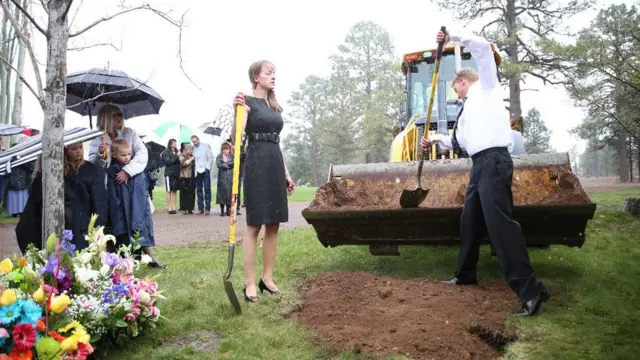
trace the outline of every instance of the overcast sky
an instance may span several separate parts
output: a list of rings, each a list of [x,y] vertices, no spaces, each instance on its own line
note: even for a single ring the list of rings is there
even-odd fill
[[[122,49],[117,51],[109,47],[98,47],[68,54],[68,73],[108,66],[148,82],[166,101],[158,115],[135,118],[127,121],[127,125],[146,134],[163,121],[179,121],[194,127],[212,120],[220,107],[229,104],[237,91],[251,92],[247,71],[254,60],[268,59],[277,66],[276,93],[284,107],[291,94],[308,74],[327,75],[330,70],[329,58],[356,22],[366,20],[375,22],[390,32],[398,60],[403,53],[435,46],[434,35],[442,24],[452,29],[464,25],[453,20],[448,12],[439,10],[429,1],[407,0],[392,6],[390,1],[334,0],[315,2],[288,0],[255,1],[151,0],[151,4],[162,10],[170,10],[177,17],[189,8],[186,19],[189,25],[183,32],[183,56],[185,70],[202,90],[193,86],[181,72],[177,56],[178,30],[154,14],[142,11],[128,14],[97,26],[85,34],[70,41],[70,47],[111,41]],[[543,119],[552,132],[552,146],[559,151],[568,151],[575,142],[581,150],[583,145],[566,132],[585,116],[582,110],[574,107],[562,89],[543,87],[539,81],[531,80],[522,88],[539,90],[522,92],[523,115],[534,105],[540,110]],[[96,1],[85,1],[72,24],[72,31],[83,27],[99,18],[119,11],[115,5],[95,5]],[[25,87],[23,124],[42,129],[43,115],[36,100]],[[609,0],[600,0],[597,7],[573,20],[571,24],[580,28],[586,26],[598,8],[614,3]],[[88,126],[88,118],[67,111],[66,127]],[[34,42],[38,58],[43,65],[46,61],[46,43],[39,33]],[[33,82],[33,69],[27,57],[25,68],[26,77]],[[45,26],[45,18],[37,15],[37,20]],[[76,0],[71,14],[81,2]],[[44,65],[40,69],[44,82]],[[126,1],[131,5],[139,1]]]

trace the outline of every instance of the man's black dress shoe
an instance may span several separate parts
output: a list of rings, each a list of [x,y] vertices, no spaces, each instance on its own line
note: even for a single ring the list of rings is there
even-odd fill
[[[450,280],[446,281],[442,282],[449,285],[477,285],[478,283],[477,279],[459,279],[455,277]]]
[[[550,297],[547,292],[543,292],[527,302],[522,304],[523,312],[518,315],[521,316],[535,316],[539,314],[541,310],[542,303],[548,301]]]

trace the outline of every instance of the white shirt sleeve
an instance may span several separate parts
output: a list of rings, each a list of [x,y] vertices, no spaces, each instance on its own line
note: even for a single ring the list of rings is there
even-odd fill
[[[439,134],[435,134],[437,135],[433,135],[429,136],[429,138],[430,142],[439,141],[439,143],[440,147],[444,150],[449,150],[453,149],[452,143],[451,136]]]
[[[475,35],[467,31],[461,30],[457,31],[450,31],[449,34],[451,40],[455,39],[461,42],[464,47],[469,51],[476,62],[478,66],[478,71],[481,84],[484,89],[490,89],[500,85],[498,81],[497,72],[497,66],[495,62],[494,53],[489,41],[480,36]]]

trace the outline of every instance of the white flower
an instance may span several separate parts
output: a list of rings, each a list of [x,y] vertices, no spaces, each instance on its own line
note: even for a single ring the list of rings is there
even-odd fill
[[[108,265],[104,264],[100,269],[100,273],[104,276],[107,276],[109,273],[111,269]]]
[[[82,264],[87,264],[92,260],[93,256],[94,255],[90,252],[83,252],[77,257],[79,262]]]
[[[152,262],[153,260],[150,255],[144,254],[141,257],[140,263],[143,265],[146,265]]]
[[[149,293],[143,290],[144,291],[139,292],[138,295],[141,303],[146,304],[147,304],[151,301],[151,297]]]
[[[100,273],[98,271],[91,269],[87,266],[76,265],[74,267],[75,277],[82,285],[87,286],[90,281],[94,280],[98,277]]]

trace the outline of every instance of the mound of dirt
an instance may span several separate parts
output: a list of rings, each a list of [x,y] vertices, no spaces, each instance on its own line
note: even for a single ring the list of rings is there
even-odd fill
[[[412,176],[407,178],[384,178],[332,179],[316,191],[316,197],[309,206],[310,210],[357,209],[389,209],[400,208],[399,198],[404,189],[415,189],[415,180]],[[551,166],[540,168],[523,168],[514,170],[512,185],[514,205],[550,205],[573,204],[587,204],[591,202],[587,194],[583,189],[578,178],[567,167],[559,166]],[[432,172],[422,174],[422,187],[431,189],[426,199],[420,206],[426,208],[454,208],[463,206],[466,189],[469,179],[468,170],[442,173]]]
[[[452,286],[443,284],[438,280],[401,280],[376,276],[362,272],[337,271],[325,273],[307,280],[302,286],[301,293],[304,305],[295,315],[299,322],[316,334],[324,341],[333,344],[339,350],[349,350],[379,356],[401,354],[416,359],[495,359],[500,357],[502,348],[508,343],[515,341],[515,335],[505,329],[504,321],[508,315],[520,311],[517,298],[507,285],[499,282],[485,283],[478,286]]]

